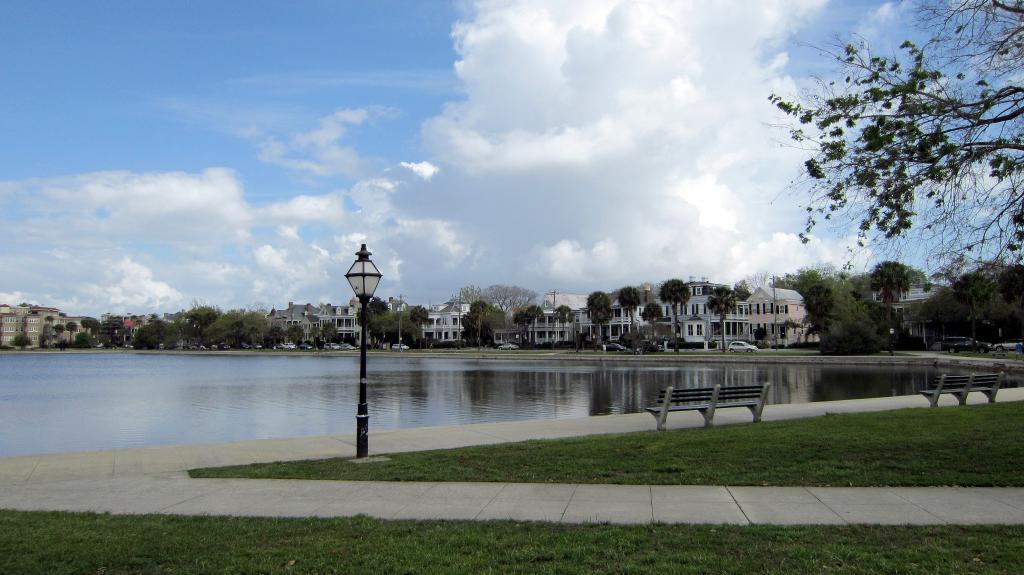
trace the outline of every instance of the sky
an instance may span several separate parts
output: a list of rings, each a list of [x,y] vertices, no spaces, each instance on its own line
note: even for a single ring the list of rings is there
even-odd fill
[[[806,198],[790,186],[807,155],[789,145],[767,95],[792,96],[835,71],[814,47],[859,36],[879,46],[895,46],[909,32],[909,6],[894,2],[803,0],[609,0],[353,1],[83,2],[7,0],[0,8],[0,208],[0,303],[54,305],[71,314],[167,312],[203,302],[224,308],[281,307],[290,302],[346,302],[353,296],[344,276],[362,242],[384,275],[376,295],[423,304],[444,302],[463,285],[515,284],[536,290],[583,293],[674,278],[704,277],[729,284],[757,272],[784,273],[821,262],[866,269],[877,257],[871,247],[852,251],[853,228],[817,229],[812,243],[800,243]]]

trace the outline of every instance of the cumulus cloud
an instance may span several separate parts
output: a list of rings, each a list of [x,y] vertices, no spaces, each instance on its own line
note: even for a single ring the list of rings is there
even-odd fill
[[[104,300],[118,309],[166,309],[184,303],[184,295],[167,283],[154,279],[154,272],[146,266],[126,257],[119,261],[110,263],[104,273],[107,281],[103,284],[87,284],[84,291],[98,300]]]

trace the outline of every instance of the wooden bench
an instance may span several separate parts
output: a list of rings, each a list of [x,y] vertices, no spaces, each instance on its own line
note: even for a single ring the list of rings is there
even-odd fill
[[[770,384],[764,384],[744,386],[722,386],[717,384],[712,387],[676,389],[672,387],[668,387],[661,391],[655,406],[645,409],[656,418],[658,431],[664,431],[668,412],[698,410],[704,418],[706,427],[712,427],[716,408],[745,407],[751,410],[754,422],[759,422]]]
[[[944,394],[951,394],[957,397],[960,405],[965,405],[969,392],[981,392],[988,397],[989,403],[994,403],[1003,378],[1003,372],[996,374],[985,374],[953,375],[943,374],[935,378],[932,387],[926,389],[919,392],[929,400],[931,407],[936,407],[940,396]]]

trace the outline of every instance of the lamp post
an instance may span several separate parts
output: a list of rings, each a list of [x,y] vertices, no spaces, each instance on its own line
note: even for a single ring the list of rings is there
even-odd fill
[[[359,400],[356,419],[357,441],[357,458],[367,457],[368,453],[368,415],[366,386],[367,382],[366,362],[367,352],[367,312],[368,304],[382,276],[378,269],[368,257],[373,254],[366,249],[366,244],[362,244],[360,250],[355,253],[357,259],[345,275],[360,303],[362,331],[360,350],[360,371]]]

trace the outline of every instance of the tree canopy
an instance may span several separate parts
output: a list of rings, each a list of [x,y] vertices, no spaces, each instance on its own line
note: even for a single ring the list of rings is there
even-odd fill
[[[813,92],[791,101],[773,93],[771,101],[794,120],[789,132],[793,140],[813,152],[805,164],[809,197],[803,241],[818,222],[840,214],[857,222],[862,241],[875,237],[894,240],[915,236],[928,242],[929,255],[945,260],[966,253],[979,260],[1010,253],[1019,260],[1024,239],[1024,91],[1021,81],[1024,64],[1024,5],[1021,1],[966,0],[922,2],[917,19],[932,37],[921,46],[907,40],[895,56],[876,55],[861,41],[827,53],[839,64],[842,82],[821,81]]]

